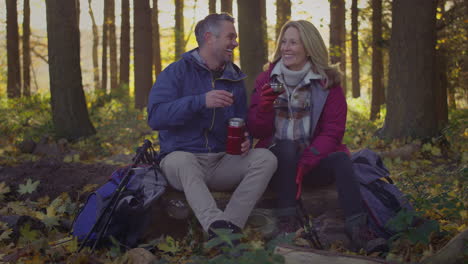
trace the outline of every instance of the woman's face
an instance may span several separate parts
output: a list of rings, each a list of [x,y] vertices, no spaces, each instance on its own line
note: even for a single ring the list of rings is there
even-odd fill
[[[283,63],[288,69],[297,71],[302,69],[305,64],[306,64],[307,60],[307,56],[304,47],[300,38],[299,31],[294,27],[290,27],[286,29],[286,30],[281,41],[281,46],[280,50]]]

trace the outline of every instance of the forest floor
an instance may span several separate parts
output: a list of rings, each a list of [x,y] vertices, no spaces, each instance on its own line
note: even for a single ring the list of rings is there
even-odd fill
[[[34,182],[40,182],[36,190],[28,196],[29,199],[36,200],[41,197],[49,196],[51,199],[55,199],[62,193],[67,193],[72,197],[83,195],[79,192],[88,184],[95,185],[101,185],[107,181],[112,173],[119,166],[100,163],[92,164],[74,163],[70,163],[50,158],[45,158],[34,162],[31,161],[23,163],[16,166],[0,167],[0,181],[6,182],[11,186],[18,186],[27,182],[28,179]]]
[[[87,195],[105,182],[116,168],[129,164],[136,148],[145,138],[157,143],[157,134],[147,129],[145,112],[127,108],[124,103],[113,101],[100,108],[92,108],[90,114],[97,131],[96,135],[81,141],[69,142],[54,136],[50,119],[50,111],[47,98],[34,98],[31,100],[0,104],[0,122],[1,126],[0,153],[0,261],[22,263],[61,262],[102,263],[120,261],[126,254],[115,247],[92,254],[75,254],[77,246],[76,241],[63,247],[55,248],[56,241],[68,238],[69,224]],[[398,187],[407,194],[417,211],[418,216],[422,216],[437,224],[413,230],[405,222],[417,215],[402,215],[399,224],[400,232],[391,245],[391,251],[383,258],[401,262],[416,262],[435,253],[451,239],[468,227],[468,214],[466,208],[468,204],[468,110],[451,111],[449,124],[440,137],[423,141],[415,140],[386,141],[375,137],[374,133],[382,124],[383,118],[373,122],[367,120],[368,110],[361,101],[352,99],[348,102],[350,108],[344,141],[352,151],[367,147],[380,153]],[[207,260],[213,256],[201,249],[200,238],[194,239],[200,228],[190,224],[184,237],[167,235],[150,242],[161,263],[190,263],[191,256],[198,255],[208,263],[219,263]],[[274,254],[267,241],[252,231],[243,241],[255,252],[263,252],[265,258],[273,258]],[[4,216],[27,216],[36,220],[44,227],[36,229],[34,224],[12,227],[4,221]],[[329,250],[351,253],[339,245],[332,245]],[[251,257],[254,263],[262,261],[259,254]],[[19,113],[14,109],[33,109]]]

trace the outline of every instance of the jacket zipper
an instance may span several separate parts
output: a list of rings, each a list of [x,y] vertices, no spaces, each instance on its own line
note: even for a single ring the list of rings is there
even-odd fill
[[[216,115],[216,108],[213,108],[213,119],[212,117],[210,128],[207,130],[205,130],[205,134],[204,132],[206,142],[205,146],[208,150],[209,154],[211,152],[211,148],[209,147],[208,132],[212,130],[214,126],[214,123]],[[246,78],[246,77],[243,78],[239,80],[235,80],[229,79],[226,78],[213,80],[211,81],[212,89],[213,91],[215,88],[215,81],[217,80],[221,80],[236,81],[240,81]]]
[[[217,108],[213,108],[213,115],[210,127],[208,130],[205,130],[205,137],[206,143],[205,147],[207,148],[209,153],[211,152],[211,148],[209,147],[208,132],[212,130],[214,125],[215,117],[216,113],[215,109]],[[216,89],[215,88],[215,80],[212,80],[211,82],[212,86],[212,90]]]

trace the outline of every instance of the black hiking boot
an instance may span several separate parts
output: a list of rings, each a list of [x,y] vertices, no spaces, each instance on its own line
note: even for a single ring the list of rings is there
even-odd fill
[[[345,229],[346,233],[351,240],[352,250],[356,252],[363,248],[368,254],[375,252],[387,252],[388,248],[387,241],[383,238],[379,237],[367,224],[367,214],[360,214],[345,218]]]
[[[218,220],[213,222],[210,226],[208,230],[208,240],[210,240],[218,236],[214,231],[214,230],[221,229],[225,229],[230,230],[232,234],[241,234],[242,232],[241,228],[232,223],[228,221],[222,220]],[[233,246],[236,247],[239,243],[240,245],[240,241],[241,240],[237,239],[232,241]],[[219,246],[221,247],[226,246],[223,242],[223,244]]]

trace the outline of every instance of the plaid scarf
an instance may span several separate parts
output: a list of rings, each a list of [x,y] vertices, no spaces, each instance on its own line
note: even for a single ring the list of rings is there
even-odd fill
[[[275,134],[274,138],[278,140],[285,140],[283,139],[297,141],[301,147],[302,150],[309,145],[311,118],[311,93],[310,84],[312,79],[320,79],[321,77],[310,70],[310,63],[308,62],[303,69],[304,73],[300,81],[294,86],[289,86],[285,79],[289,81],[292,79],[285,76],[288,72],[282,64],[281,59],[273,70],[271,76],[276,77],[277,81],[281,82],[285,85],[286,91],[279,96],[274,102],[275,116]]]

